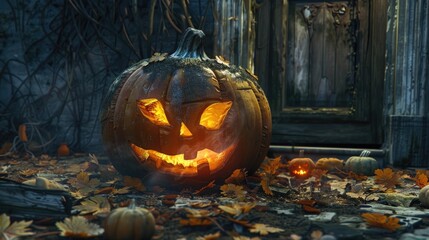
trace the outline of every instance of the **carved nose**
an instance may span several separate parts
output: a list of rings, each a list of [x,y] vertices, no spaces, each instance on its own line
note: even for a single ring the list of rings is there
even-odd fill
[[[191,132],[183,122],[181,124],[180,132],[180,136],[185,138],[189,138],[193,136]]]

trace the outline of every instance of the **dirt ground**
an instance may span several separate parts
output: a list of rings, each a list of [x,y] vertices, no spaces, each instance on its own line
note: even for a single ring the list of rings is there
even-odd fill
[[[20,232],[6,231],[9,226],[0,220],[0,234],[10,234],[7,236],[22,236],[26,239],[58,239],[61,233],[74,238],[82,237],[82,229],[66,230],[58,228],[55,224],[75,215],[83,215],[88,222],[96,224],[101,228],[105,228],[105,220],[112,210],[130,205],[130,199],[135,199],[136,205],[151,210],[156,222],[154,239],[348,239],[398,239],[406,233],[429,227],[429,214],[420,205],[418,198],[419,189],[428,183],[418,178],[421,174],[425,175],[426,171],[392,169],[393,175],[377,176],[361,176],[342,170],[331,172],[319,169],[307,178],[297,178],[290,175],[287,166],[287,159],[266,159],[260,170],[256,174],[249,176],[239,169],[224,183],[213,183],[201,188],[184,187],[172,190],[162,186],[147,186],[138,179],[120,175],[105,157],[86,154],[77,154],[65,157],[55,157],[44,155],[35,157],[19,154],[8,154],[0,157],[0,210],[0,214],[4,213],[11,218],[11,222],[24,220],[33,222]],[[60,194],[69,195],[70,212],[64,208],[55,209],[51,216],[47,213],[43,213],[43,202],[36,202],[35,207],[25,209],[18,207],[16,202],[28,200],[31,190],[15,191],[14,200],[5,195],[11,188],[5,189],[5,183],[12,184],[7,180],[12,180],[16,189],[21,189],[24,182],[50,194],[53,189],[61,188]],[[368,223],[362,216],[362,204],[381,204],[386,206],[410,208],[421,212],[416,223],[380,224]],[[103,234],[99,232],[88,236],[94,239],[104,239]],[[39,178],[46,180],[42,185],[36,183]],[[388,220],[391,214],[382,213]],[[32,232],[26,236],[21,232]]]

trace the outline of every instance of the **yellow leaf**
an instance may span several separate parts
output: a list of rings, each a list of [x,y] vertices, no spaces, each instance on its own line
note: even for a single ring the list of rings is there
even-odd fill
[[[230,206],[223,205],[219,205],[218,208],[232,215],[237,216],[241,215],[241,214],[250,212],[256,205],[255,203],[238,203]]]
[[[102,234],[103,234],[104,230],[103,228],[96,224],[87,222],[87,219],[81,216],[74,216],[70,218],[66,218],[63,222],[56,222],[56,227],[61,231],[60,235],[65,237],[76,238],[88,238],[98,236]]]
[[[100,196],[93,196],[95,197],[90,197],[90,198],[81,202],[80,205],[74,206],[73,209],[80,211],[81,216],[82,215],[88,214],[97,215],[107,215],[110,211],[110,204],[107,198]]]
[[[243,186],[241,186],[233,184],[225,184],[220,187],[220,188],[222,195],[228,197],[240,199],[244,199],[247,192],[243,189]]]
[[[268,235],[270,233],[275,233],[284,231],[283,229],[279,228],[271,227],[265,224],[263,224],[257,223],[252,226],[254,227],[250,229],[250,232],[255,233],[259,233],[261,235]]]
[[[0,215],[0,239],[12,239],[18,238],[22,236],[27,236],[34,235],[34,233],[29,231],[31,230],[28,227],[32,224],[32,221],[23,221],[15,222],[11,223],[10,218],[10,217],[5,214],[1,214],[3,215]]]
[[[221,235],[221,234],[218,230],[218,232],[211,234],[205,235],[201,237],[197,237],[196,240],[214,240],[218,239]]]
[[[388,217],[382,214],[378,213],[364,213],[360,216],[362,216],[368,225],[374,227],[383,228],[393,232],[393,231],[397,230],[400,226],[399,221],[399,219],[394,217]]]

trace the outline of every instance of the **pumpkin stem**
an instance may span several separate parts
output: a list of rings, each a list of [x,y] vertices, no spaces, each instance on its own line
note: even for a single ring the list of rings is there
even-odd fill
[[[176,50],[170,57],[177,58],[198,58],[202,60],[208,60],[209,58],[204,51],[203,44],[203,40],[205,36],[204,32],[203,31],[192,28],[187,28],[179,43],[178,47]]]
[[[136,209],[136,205],[135,200],[136,199],[132,198],[130,203],[128,207],[128,209],[135,210]]]

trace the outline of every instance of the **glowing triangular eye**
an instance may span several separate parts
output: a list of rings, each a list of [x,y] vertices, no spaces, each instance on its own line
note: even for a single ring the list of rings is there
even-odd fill
[[[201,116],[200,121],[200,125],[204,127],[209,130],[218,130],[222,125],[224,121],[226,116],[232,105],[232,101],[227,101],[229,102],[224,102],[214,103],[208,106],[204,111]]]
[[[180,131],[180,136],[185,137],[191,137],[192,135],[192,133],[190,131],[182,121]]]
[[[149,120],[153,123],[160,126],[170,126],[170,125],[166,116],[162,105],[158,100],[154,98],[149,98],[151,99],[145,99],[137,100],[137,106],[138,106],[141,113]]]

